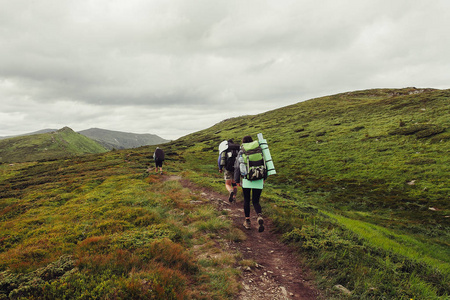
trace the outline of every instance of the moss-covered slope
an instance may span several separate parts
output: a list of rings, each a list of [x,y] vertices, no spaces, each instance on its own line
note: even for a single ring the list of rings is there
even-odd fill
[[[0,162],[6,163],[19,162],[27,162],[32,161],[54,159],[90,153],[102,153],[108,150],[98,143],[82,135],[75,132],[67,126],[54,132],[33,135],[23,136],[0,140]]]

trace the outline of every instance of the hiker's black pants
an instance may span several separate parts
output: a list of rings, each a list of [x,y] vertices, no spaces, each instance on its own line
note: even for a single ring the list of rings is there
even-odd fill
[[[157,159],[156,158],[155,163],[156,168],[161,167],[162,167],[163,161],[161,160]]]
[[[259,215],[262,211],[260,204],[260,198],[262,191],[262,189],[243,188],[244,202],[244,209],[245,217],[250,217],[250,200],[252,201],[255,211]]]

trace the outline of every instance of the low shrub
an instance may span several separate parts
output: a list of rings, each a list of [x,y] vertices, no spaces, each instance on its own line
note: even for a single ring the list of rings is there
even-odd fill
[[[415,134],[417,138],[423,138],[430,137],[443,132],[446,130],[442,127],[437,125],[431,124],[417,124],[409,127],[401,127],[396,129],[389,132],[390,135],[411,135]]]
[[[419,138],[423,138],[430,137],[436,135],[445,131],[445,128],[438,126],[434,125],[430,125],[429,127],[416,133],[416,137]]]
[[[436,162],[436,160],[435,159],[427,158],[415,158],[407,162],[406,163],[406,164],[415,165],[420,165],[435,164]]]
[[[43,288],[47,284],[60,278],[71,272],[75,267],[75,262],[72,257],[68,255],[63,255],[58,260],[51,263],[46,266],[29,273],[14,273],[8,270],[0,273],[0,299],[7,299],[28,298],[33,296],[36,297],[40,296]]]

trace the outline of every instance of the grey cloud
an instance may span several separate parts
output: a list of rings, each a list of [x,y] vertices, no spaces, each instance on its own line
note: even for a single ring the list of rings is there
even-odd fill
[[[203,128],[214,119],[239,115],[238,107],[249,113],[255,113],[330,93],[377,87],[423,86],[445,88],[450,80],[447,69],[450,43],[446,37],[449,20],[450,3],[444,0],[432,1],[366,1],[348,0],[340,1],[284,0],[280,2],[185,0],[165,1],[118,1],[20,0],[14,1],[0,0],[0,98],[2,118],[21,121],[36,127],[65,126],[64,121],[112,129],[117,123],[137,129],[145,122],[135,123],[133,119],[145,120],[141,112],[152,114],[152,122],[145,123],[143,130],[154,133],[152,128],[163,129],[156,120],[166,123],[164,130],[180,133]],[[175,115],[186,123],[179,129],[165,118]],[[65,106],[72,109],[73,115],[63,113],[64,118],[56,118],[53,113]],[[2,124],[0,136],[12,129]],[[34,108],[34,115],[25,109],[23,102]],[[224,102],[233,107],[224,112]],[[195,122],[189,123],[193,115],[198,116]]]

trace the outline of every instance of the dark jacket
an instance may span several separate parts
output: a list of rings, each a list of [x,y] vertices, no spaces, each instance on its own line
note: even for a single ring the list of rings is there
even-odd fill
[[[154,153],[153,156],[154,160],[156,161],[156,160],[160,161],[164,161],[165,157],[164,152],[162,149],[158,148],[157,148]]]

